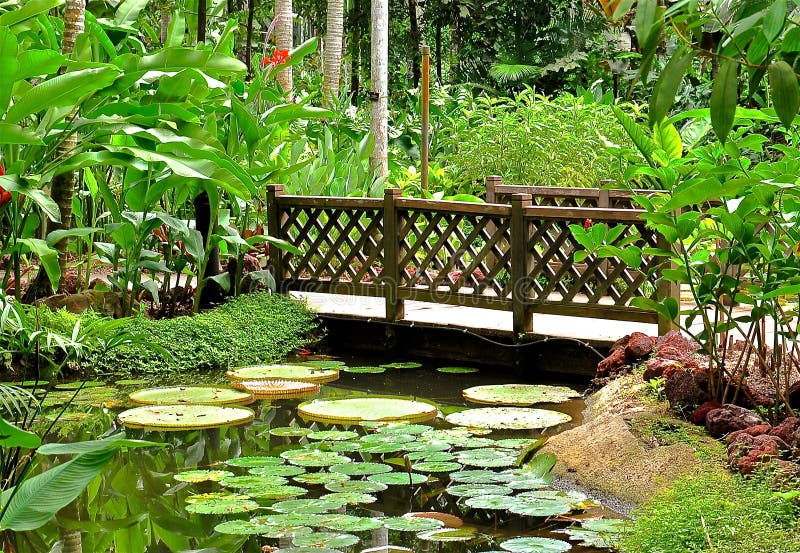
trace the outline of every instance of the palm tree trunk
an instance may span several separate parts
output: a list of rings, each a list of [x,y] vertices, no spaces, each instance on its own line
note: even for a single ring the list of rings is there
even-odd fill
[[[360,85],[361,57],[361,0],[353,0],[353,4],[351,12],[351,26],[352,32],[350,44],[351,60],[350,90],[351,104],[358,105],[358,93]]]
[[[407,4],[409,13],[410,27],[411,53],[411,63],[412,79],[414,88],[418,87],[421,75],[420,62],[420,33],[417,9],[417,0],[407,0]]]
[[[171,22],[171,14],[168,8],[164,7],[162,9],[160,20],[160,39],[162,46],[166,43],[168,35],[168,29]]]
[[[324,64],[323,105],[327,102],[329,97],[338,98],[342,58],[344,4],[343,0],[327,0],[327,25],[325,45]]]
[[[293,47],[293,13],[292,0],[275,0],[275,15],[278,19],[275,27],[276,47],[281,50],[291,50]],[[277,80],[285,92],[291,97],[291,92],[293,85],[292,67],[288,67],[277,72]]]
[[[372,87],[370,95],[371,104],[370,109],[371,131],[375,138],[373,151],[370,157],[370,164],[378,177],[388,175],[388,43],[389,9],[388,0],[372,0],[371,57],[371,75]]]

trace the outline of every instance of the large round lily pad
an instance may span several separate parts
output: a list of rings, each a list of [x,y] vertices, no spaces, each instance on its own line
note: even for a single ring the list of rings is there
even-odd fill
[[[333,513],[322,516],[324,517],[319,526],[343,532],[361,532],[375,530],[384,526],[382,521],[376,518],[370,517],[363,517],[345,514]]]
[[[232,472],[224,470],[189,470],[174,475],[174,479],[179,482],[196,483],[208,481],[218,482],[224,478],[235,476]]]
[[[479,372],[479,369],[471,367],[451,366],[445,367],[440,367],[436,369],[438,372],[448,374],[470,374]]]
[[[257,511],[260,507],[258,503],[249,499],[227,498],[220,498],[218,499],[210,499],[189,504],[185,507],[188,512],[202,514],[226,514],[250,512]]]
[[[406,486],[422,484],[428,480],[428,475],[418,473],[398,472],[389,472],[385,473],[371,475],[366,478],[370,481],[389,485],[397,485]]]
[[[504,541],[500,545],[501,549],[514,553],[562,553],[567,551],[572,548],[569,543],[564,541],[541,537],[520,537]]]
[[[305,398],[318,394],[320,388],[318,384],[314,382],[308,382],[296,380],[285,380],[274,379],[270,380],[243,380],[234,382],[233,387],[240,389],[252,394],[256,399],[284,399]]]
[[[358,423],[362,421],[395,420],[404,420],[416,422],[431,420],[436,417],[438,410],[435,405],[418,400],[383,397],[368,397],[364,398],[351,398],[338,400],[314,401],[301,404],[298,408],[298,413],[305,418],[316,421],[345,424],[350,423]]]
[[[349,463],[352,459],[334,452],[315,449],[296,449],[282,452],[281,457],[285,459],[290,463],[298,466],[317,467],[329,466],[338,464]]]
[[[214,386],[175,386],[141,390],[130,394],[129,398],[134,404],[143,405],[176,405],[189,404],[212,405],[247,404],[252,402],[254,398],[251,393],[230,388]]]
[[[319,384],[333,381],[338,379],[338,371],[333,369],[322,369],[299,365],[259,365],[236,369],[227,373],[228,377],[234,381],[265,380],[292,380]]]
[[[428,531],[444,527],[446,525],[440,520],[430,518],[426,518],[410,516],[398,516],[394,517],[387,517],[382,520],[385,527],[391,530],[413,532],[417,532]]]
[[[562,386],[556,386],[525,384],[499,384],[497,385],[489,385],[477,386],[465,389],[462,393],[464,398],[475,403],[514,406],[527,406],[539,403],[560,403],[579,396],[578,392],[570,388]]]
[[[252,410],[240,407],[229,407],[206,405],[166,405],[164,406],[146,406],[130,409],[122,412],[117,417],[120,423],[129,428],[140,428],[152,430],[172,431],[213,428],[238,425],[247,423],[253,420],[254,414]]]
[[[549,410],[529,408],[505,407],[492,407],[486,408],[470,409],[448,415],[446,421],[455,425],[471,427],[497,429],[541,429],[569,422],[572,418],[564,413]]]
[[[352,534],[329,532],[316,532],[293,537],[293,545],[300,547],[312,547],[317,548],[321,547],[336,548],[348,547],[359,542],[359,538]]]
[[[388,472],[392,471],[392,467],[383,463],[367,462],[349,462],[332,466],[328,469],[332,472],[336,472],[350,476],[364,476]]]

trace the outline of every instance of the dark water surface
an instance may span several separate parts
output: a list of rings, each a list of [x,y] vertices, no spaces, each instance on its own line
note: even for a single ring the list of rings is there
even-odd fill
[[[184,552],[201,553],[259,553],[263,546],[289,547],[292,540],[218,534],[213,528],[221,522],[272,513],[268,509],[254,513],[219,515],[195,514],[185,511],[186,500],[189,495],[224,491],[218,482],[184,483],[175,481],[174,474],[191,469],[223,469],[246,475],[246,469],[226,467],[226,460],[246,456],[273,456],[298,446],[302,439],[271,436],[270,429],[296,425],[319,430],[346,428],[364,434],[363,429],[306,422],[296,415],[298,400],[253,403],[256,419],[246,426],[196,431],[166,432],[127,431],[128,436],[162,442],[168,447],[121,452],[101,477],[95,480],[75,505],[62,510],[57,519],[62,528],[82,531],[83,552],[152,553]],[[442,492],[450,480],[444,474],[418,487],[392,486],[377,494],[378,502],[345,508],[347,514],[362,516],[397,516],[413,511],[443,511],[463,517],[466,526],[474,527],[479,537],[467,542],[446,543],[418,540],[413,532],[379,530],[353,533],[362,540],[354,546],[336,548],[345,553],[358,553],[367,548],[387,544],[412,548],[415,552],[454,553],[495,551],[503,540],[519,536],[544,536],[567,541],[565,533],[552,532],[569,526],[567,519],[549,520],[514,515],[501,511],[478,512],[463,508],[454,497]],[[513,377],[484,369],[474,374],[447,374],[434,371],[439,364],[427,364],[418,369],[391,369],[379,374],[357,374],[341,371],[339,381],[324,385],[317,398],[339,398],[378,395],[410,396],[435,402],[443,415],[429,424],[438,428],[449,428],[442,416],[472,405],[462,399],[461,390],[476,385],[521,382]],[[72,441],[95,438],[116,426],[115,415],[129,406],[125,399],[127,394],[148,385],[119,386],[119,399],[98,407],[87,406],[72,408],[74,421],[60,423],[50,441]],[[39,531],[20,534],[18,552],[46,553],[59,537],[59,528],[54,523]],[[562,411],[572,416],[572,422],[544,432],[551,435],[581,423],[584,403],[580,398],[562,404],[535,406]],[[149,383],[155,385],[221,383],[225,375],[216,374],[195,374]],[[499,439],[539,437],[542,433],[523,431],[493,432],[486,437]],[[350,366],[376,365],[389,359],[339,358]],[[604,508],[593,508],[577,517],[615,516]],[[345,453],[355,461],[367,460],[399,464],[399,459],[375,458],[364,459],[357,453]],[[328,493],[322,486],[308,486],[306,498]],[[571,551],[578,553],[595,553],[609,550],[581,547],[573,544]],[[535,383],[564,384],[544,381]]]

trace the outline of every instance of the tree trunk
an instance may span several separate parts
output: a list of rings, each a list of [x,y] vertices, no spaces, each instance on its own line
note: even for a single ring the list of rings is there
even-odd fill
[[[293,13],[292,0],[275,0],[275,15],[278,19],[275,26],[276,47],[281,50],[291,50],[293,47]],[[277,79],[284,91],[291,97],[291,92],[293,85],[292,67],[288,67],[277,72]]]
[[[197,29],[197,42],[205,42],[206,37],[207,17],[207,0],[198,0]]]
[[[370,95],[370,109],[371,131],[375,138],[373,151],[370,157],[370,165],[375,171],[376,176],[381,177],[388,174],[388,43],[389,9],[388,0],[372,0],[371,13],[372,17],[371,38],[371,77],[372,87]]]
[[[342,59],[343,22],[344,10],[344,0],[327,0],[327,25],[325,45],[324,64],[323,105],[327,102],[328,98],[338,99]]]
[[[166,43],[168,35],[168,29],[171,22],[171,14],[165,6],[162,10],[160,20],[160,39],[162,46]]]
[[[441,85],[442,81],[442,69],[443,65],[442,60],[442,27],[441,22],[437,21],[435,29],[435,46],[436,66],[436,70],[437,80]]]
[[[411,56],[411,67],[413,86],[415,88],[419,86],[421,73],[420,64],[420,32],[417,11],[417,4],[416,0],[407,0],[410,24]]]
[[[350,87],[351,105],[358,105],[358,93],[360,85],[361,57],[361,0],[353,0],[353,4],[351,14],[351,25],[352,33],[350,45],[351,57],[351,66]]]

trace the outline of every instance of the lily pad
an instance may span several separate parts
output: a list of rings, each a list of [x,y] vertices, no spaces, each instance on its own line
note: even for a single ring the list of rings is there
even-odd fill
[[[242,520],[232,520],[217,524],[214,528],[215,531],[221,534],[232,535],[257,535],[267,533],[274,529],[272,526],[259,524],[250,521]]]
[[[327,494],[321,496],[322,499],[328,499],[332,500],[343,501],[347,504],[351,505],[366,504],[377,502],[377,497],[366,493],[354,492],[335,492]]]
[[[120,379],[122,380],[117,380],[112,383],[117,386],[122,387],[139,386],[147,384],[147,380],[143,379]]]
[[[310,513],[287,513],[285,514],[278,514],[261,516],[253,518],[252,521],[259,524],[264,524],[279,527],[320,526],[327,515]]]
[[[580,396],[578,392],[569,387],[527,384],[499,384],[478,386],[465,389],[462,393],[464,398],[475,403],[512,406],[527,406],[539,403],[561,403]]]
[[[174,479],[177,481],[191,483],[197,483],[207,481],[213,481],[218,482],[224,478],[233,476],[232,472],[224,470],[189,470],[174,475]]]
[[[441,521],[446,528],[459,528],[463,526],[463,520],[453,514],[431,511],[424,512],[413,512],[403,515],[407,517],[429,518]]]
[[[460,528],[444,528],[423,532],[417,535],[418,539],[426,541],[445,542],[467,542],[479,537],[475,529],[471,527],[462,527]]]
[[[449,366],[447,367],[442,367],[436,368],[437,372],[448,374],[470,374],[479,372],[479,369],[471,367]]]
[[[245,494],[236,494],[226,491],[215,492],[196,494],[188,496],[184,501],[188,504],[193,504],[213,499],[215,500],[220,499],[243,500],[250,499],[250,496]]]
[[[449,486],[446,490],[449,494],[458,497],[467,497],[465,498],[487,495],[510,495],[513,491],[511,488],[499,485],[487,484],[478,485],[474,484],[460,484]]]
[[[324,513],[341,508],[344,504],[335,500],[311,499],[292,499],[274,503],[269,508],[277,512],[302,514],[300,513],[313,513],[311,514]]]
[[[541,441],[533,438],[509,438],[507,439],[503,439],[497,440],[495,445],[501,448],[522,450],[535,445]]]
[[[382,519],[383,525],[390,530],[410,532],[419,532],[432,530],[444,527],[444,523],[440,520],[431,518],[425,518],[409,516],[399,516],[395,517],[387,517]]]
[[[166,405],[164,406],[143,406],[124,411],[118,415],[118,422],[129,428],[140,428],[152,430],[170,431],[213,428],[245,424],[253,420],[255,414],[249,409],[238,407],[227,407],[207,405]]]
[[[249,474],[257,476],[275,476],[288,477],[297,476],[306,472],[302,467],[291,465],[273,465],[271,466],[254,467],[248,470]]]
[[[357,452],[362,450],[364,446],[360,442],[350,441],[342,441],[338,442],[332,442],[326,444],[327,448],[331,451],[342,453],[350,453]]]
[[[307,428],[301,427],[277,427],[270,430],[270,434],[277,437],[302,437],[306,436],[312,432],[312,430]]]
[[[455,425],[471,427],[499,429],[542,429],[569,422],[572,418],[564,413],[548,410],[528,408],[502,407],[491,407],[487,408],[470,409],[451,414],[446,417],[446,421]]]
[[[208,514],[228,514],[250,512],[257,511],[260,507],[258,503],[250,499],[241,499],[222,498],[218,499],[209,499],[195,503],[187,504],[185,508],[189,513]]]
[[[380,434],[395,434],[418,435],[431,429],[430,426],[422,424],[413,424],[400,422],[398,423],[387,423],[377,428],[377,432]]]
[[[450,479],[454,482],[459,482],[469,484],[486,484],[499,482],[496,472],[488,470],[463,470],[461,471],[450,473]]]
[[[298,413],[305,418],[318,421],[336,423],[357,423],[362,421],[389,420],[407,420],[416,422],[434,419],[438,412],[436,405],[417,400],[403,399],[393,397],[367,397],[365,398],[353,398],[337,400],[314,401],[301,404],[298,408]]]
[[[336,549],[323,547],[290,547],[286,548],[281,548],[273,551],[273,553],[341,553],[341,551]]]
[[[73,391],[81,388],[84,389],[106,386],[106,383],[101,381],[76,381],[72,382],[62,383],[56,385],[55,390],[69,391]],[[24,382],[23,385],[24,386],[29,382]],[[41,385],[44,383],[40,381],[39,384]]]
[[[293,480],[300,483],[312,485],[317,484],[323,485],[332,482],[343,482],[350,479],[347,475],[337,473],[321,472],[314,472],[294,477]]]
[[[507,510],[511,498],[506,495],[487,495],[483,496],[471,497],[465,500],[465,504],[470,507],[475,509],[492,510]]]
[[[300,365],[326,369],[327,368],[343,367],[347,364],[343,361],[335,360],[315,360],[311,361],[306,361],[299,363]]]
[[[225,465],[244,468],[264,467],[271,466],[281,465],[285,462],[283,458],[274,456],[247,456],[245,457],[241,457],[229,459],[225,461]]]
[[[460,463],[451,461],[445,461],[441,462],[421,462],[412,464],[412,469],[424,473],[445,473],[457,471],[463,467]]]
[[[134,404],[143,405],[180,405],[184,404],[217,405],[248,404],[254,399],[251,393],[225,387],[209,386],[175,386],[142,390],[129,394],[129,398]]]
[[[318,383],[293,380],[270,379],[268,380],[248,380],[236,381],[232,384],[234,388],[240,389],[252,394],[256,399],[283,399],[306,398],[315,395],[319,393],[320,387]]]
[[[507,504],[508,511],[515,514],[532,517],[546,517],[560,515],[568,513],[573,510],[570,504],[566,501],[553,499],[536,499],[532,498],[528,499],[517,497],[512,501]]]
[[[396,432],[387,432],[383,433],[369,434],[361,437],[360,442],[365,444],[386,443],[402,444],[416,441],[416,435]]]
[[[421,363],[413,362],[394,362],[392,363],[388,363],[379,365],[380,367],[388,369],[413,369],[422,367]]]
[[[371,366],[357,366],[355,367],[344,367],[340,370],[350,373],[367,374],[378,374],[383,373],[387,370],[385,367]]]
[[[524,500],[546,500],[559,501],[568,505],[571,510],[583,510],[587,508],[599,505],[597,502],[591,499],[585,494],[576,490],[560,491],[562,490],[535,490],[525,492],[518,494],[517,498]]]
[[[610,549],[614,547],[614,537],[631,525],[630,521],[619,519],[593,519],[582,521],[580,527],[570,527],[560,531],[566,533],[571,541],[578,541],[578,545],[585,547],[605,548]]]
[[[299,365],[260,365],[256,366],[245,367],[228,372],[227,374],[230,379],[234,381],[263,380],[290,380],[320,384],[335,381],[338,377],[338,371],[331,369],[321,369]]]
[[[278,476],[265,476],[244,475],[240,476],[232,476],[221,479],[220,484],[225,487],[237,489],[251,489],[282,485],[286,483],[288,479]]]
[[[352,462],[344,464],[334,465],[329,468],[329,471],[336,472],[350,476],[363,476],[389,472],[392,471],[392,467],[386,464],[370,462]]]
[[[412,485],[418,485],[427,481],[429,477],[425,474],[401,472],[391,472],[379,474],[371,475],[367,478],[369,481],[381,483],[388,485],[403,485],[407,486]]]
[[[264,499],[283,499],[296,497],[304,495],[308,493],[306,489],[298,486],[288,485],[271,485],[255,488],[248,488],[248,494],[255,498]]]
[[[354,532],[371,531],[383,527],[382,521],[378,519],[370,517],[362,517],[351,515],[334,513],[325,515],[319,526],[343,532]]]
[[[366,480],[351,480],[349,481],[328,483],[324,486],[326,490],[337,493],[348,492],[366,493],[369,494],[383,491],[389,488],[387,484]]]
[[[485,468],[510,467],[515,465],[517,460],[516,454],[497,449],[479,449],[477,450],[467,450],[459,452],[457,458],[458,462],[466,466],[475,466]]]
[[[333,548],[339,548],[348,547],[357,543],[360,541],[358,537],[352,534],[328,532],[315,532],[307,534],[294,537],[292,542],[295,546],[302,547],[309,547],[318,548],[322,547]]]
[[[307,438],[311,440],[323,441],[344,441],[358,438],[359,434],[353,431],[335,430],[327,430],[323,431],[318,431],[312,432],[307,435]]]
[[[351,461],[350,458],[335,452],[325,451],[314,449],[298,449],[286,451],[281,453],[281,457],[287,460],[289,463],[300,466],[313,467],[321,467],[347,463]]]
[[[564,541],[541,537],[520,537],[504,541],[500,545],[501,549],[513,553],[562,553],[571,549],[571,545]]]
[[[423,450],[420,451],[408,453],[409,460],[414,461],[422,461],[433,462],[450,461],[455,460],[457,454],[441,451],[429,451]]]

